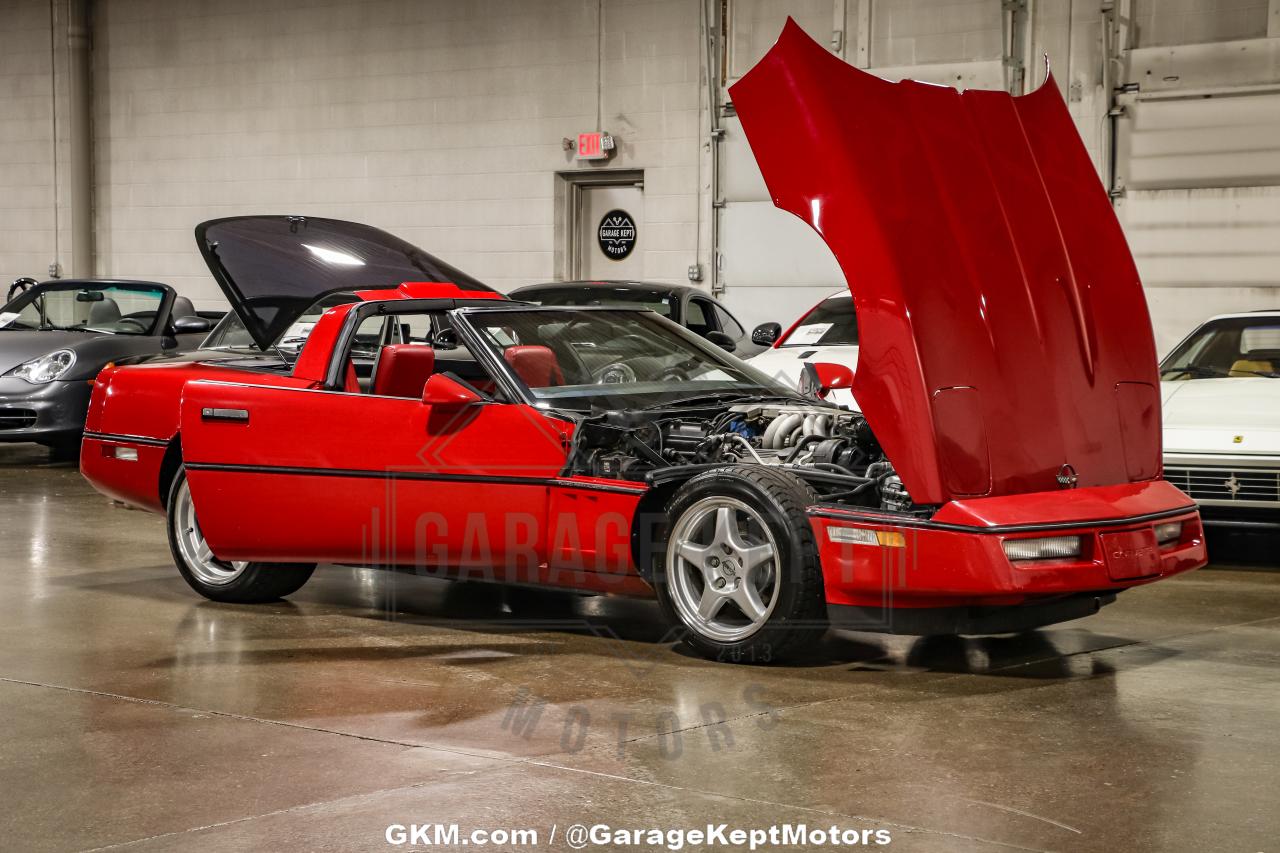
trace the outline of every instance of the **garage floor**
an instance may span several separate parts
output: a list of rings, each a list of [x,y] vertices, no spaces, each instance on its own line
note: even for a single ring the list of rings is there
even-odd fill
[[[815,658],[787,668],[734,667],[697,660],[670,646],[650,603],[591,600],[535,629],[504,614],[486,588],[327,566],[290,602],[256,607],[214,605],[190,593],[170,562],[160,518],[108,505],[68,465],[50,465],[39,447],[0,447],[0,820],[6,849],[383,849],[387,824],[459,822],[464,828],[558,828],[557,849],[569,824],[607,822],[615,826],[764,826],[783,822],[891,829],[897,851],[1093,850],[1271,851],[1280,835],[1280,725],[1280,573],[1213,569],[1127,594],[1097,617],[1022,637],[954,641],[833,634]]]

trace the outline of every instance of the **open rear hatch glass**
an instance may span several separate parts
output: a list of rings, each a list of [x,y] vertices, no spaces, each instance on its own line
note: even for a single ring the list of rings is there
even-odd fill
[[[319,297],[332,292],[393,289],[405,282],[450,283],[467,292],[495,292],[490,287],[406,241],[369,225],[316,217],[271,215],[223,218],[202,223],[196,227],[197,244],[214,277],[256,344],[265,350]]]

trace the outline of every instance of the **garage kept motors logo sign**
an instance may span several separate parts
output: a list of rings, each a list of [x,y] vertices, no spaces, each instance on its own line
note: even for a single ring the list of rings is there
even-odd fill
[[[637,229],[631,215],[624,210],[614,209],[604,215],[598,227],[598,243],[603,253],[612,260],[623,260],[631,254],[637,239]]]

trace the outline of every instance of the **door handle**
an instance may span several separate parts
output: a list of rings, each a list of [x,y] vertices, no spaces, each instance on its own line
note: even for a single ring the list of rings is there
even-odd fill
[[[249,423],[249,410],[226,408],[201,408],[201,420],[209,422]]]

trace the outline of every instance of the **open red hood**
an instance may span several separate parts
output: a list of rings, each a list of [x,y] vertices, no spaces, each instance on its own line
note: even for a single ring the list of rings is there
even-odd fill
[[[776,44],[729,92],[776,205],[805,219],[828,243],[852,288],[859,321],[860,349],[854,388],[856,399],[916,504],[939,504],[953,497],[1020,493],[1153,479],[1160,475],[1160,418],[1155,346],[1143,290],[1118,222],[1053,79],[1031,94],[1015,98],[998,91],[967,91],[910,81],[892,83],[853,68],[822,48],[790,20]]]

